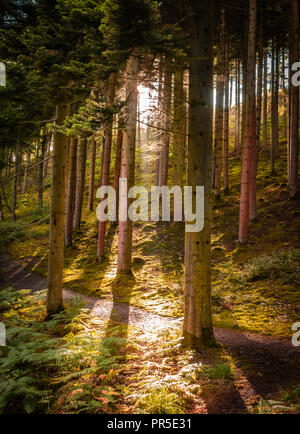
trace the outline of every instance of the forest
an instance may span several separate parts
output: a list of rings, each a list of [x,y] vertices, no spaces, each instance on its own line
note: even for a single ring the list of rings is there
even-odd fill
[[[0,13],[0,414],[188,415],[211,414],[300,414],[300,276],[299,101],[300,73],[299,0],[1,0]]]

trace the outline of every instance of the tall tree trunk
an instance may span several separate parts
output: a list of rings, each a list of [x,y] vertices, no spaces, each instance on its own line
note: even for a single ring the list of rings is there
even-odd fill
[[[41,139],[40,160],[38,176],[38,206],[41,207],[43,206],[43,183],[44,177],[43,179],[44,164],[45,152],[47,140],[47,133],[45,129],[43,131],[43,135]]]
[[[218,199],[220,196],[221,181],[222,169],[223,169],[222,164],[223,159],[222,155],[223,143],[224,114],[224,87],[225,43],[225,11],[222,7],[221,14],[220,32],[219,51],[218,56],[216,94],[215,124],[215,184],[214,182],[215,190],[215,195]]]
[[[288,113],[287,106],[286,87],[285,78],[285,51],[285,47],[283,47],[282,50],[282,103],[284,108],[283,119],[283,139],[287,139],[288,129],[288,122],[287,117]]]
[[[27,186],[28,176],[28,170],[30,163],[30,161],[31,153],[29,149],[26,154],[26,158],[25,167],[24,175],[22,189],[22,194],[24,194],[26,190]]]
[[[120,177],[127,180],[127,185],[126,198],[129,189],[134,185],[135,161],[136,128],[137,114],[137,93],[139,66],[139,62],[137,57],[131,55],[127,62],[126,73],[126,95],[128,95],[125,116],[125,124],[124,129],[121,162],[121,170]],[[128,217],[128,207],[131,201],[126,204],[124,200],[120,201],[120,212],[118,240],[118,255],[117,278],[132,274],[131,268],[132,256],[132,221]]]
[[[158,140],[156,152],[155,169],[155,185],[158,186],[160,185],[161,165],[161,145],[162,133],[161,129],[162,125],[161,119],[162,115],[162,108],[163,86],[163,70],[162,59],[160,56],[159,65],[159,69],[158,92],[158,111],[159,119],[157,123],[157,142]]]
[[[76,169],[77,147],[77,139],[71,136],[69,143],[69,155],[68,180],[67,184],[66,207],[65,235],[65,246],[68,247],[72,246],[72,236],[73,224],[74,202],[75,197],[76,177]]]
[[[254,156],[254,152],[256,137],[256,114],[255,91],[255,80],[256,58],[256,32],[257,10],[257,5],[256,0],[250,0],[249,5],[249,23],[248,46],[247,73],[246,106],[245,129],[245,137],[242,152],[242,168],[241,191],[240,205],[239,228],[239,241],[245,244],[248,240],[249,199],[251,160]]]
[[[240,152],[240,64],[239,60],[237,60],[236,65],[236,109],[235,130],[235,138],[234,155],[237,156]]]
[[[264,56],[264,87],[263,106],[263,110],[262,131],[262,148],[265,150],[269,149],[268,148],[268,96],[268,53],[267,49],[265,49]]]
[[[163,113],[165,121],[164,124],[164,129],[162,132],[162,138],[160,158],[160,186],[167,186],[168,182],[168,176],[169,154],[170,128],[171,106],[171,95],[172,75],[171,68],[166,66],[164,77],[163,100]]]
[[[52,178],[51,209],[49,243],[48,276],[47,309],[47,314],[52,315],[62,309],[63,305],[62,287],[64,258],[64,226],[65,204],[65,187],[67,156],[67,150],[68,138],[59,132],[56,132],[54,142],[54,152]],[[70,112],[70,104],[63,103],[56,106],[56,113],[57,125],[61,126]]]
[[[278,154],[278,54],[277,41],[275,41],[275,37],[273,37],[272,44],[272,88],[271,111],[271,125],[272,123],[271,132],[271,174],[275,174],[275,159]]]
[[[185,167],[185,134],[184,136],[186,119],[183,82],[184,78],[184,71],[181,69],[176,69],[174,76],[174,108],[173,129],[174,133],[173,138],[173,150],[174,164],[173,185],[177,185],[183,188],[183,175]]]
[[[240,130],[241,136],[240,140],[241,144],[242,148],[244,143],[245,137],[245,133],[246,113],[246,106],[247,78],[247,60],[245,56],[243,56],[242,65],[242,103],[241,124],[241,132]]]
[[[113,186],[116,193],[116,216],[118,222],[119,206],[119,183],[121,164],[122,147],[123,139],[123,131],[122,126],[121,127],[122,122],[119,118],[118,123],[117,141],[116,144],[115,164],[114,173],[114,179]]]
[[[262,98],[262,86],[263,64],[263,46],[262,31],[262,27],[260,24],[258,55],[257,80],[257,94],[256,117],[256,139],[251,160],[250,182],[249,189],[249,221],[255,220],[257,216],[256,185],[257,171],[258,159],[260,144],[260,130],[261,120]]]
[[[105,133],[105,138],[103,156],[103,160],[101,180],[101,185],[105,186],[109,185],[110,163],[111,159],[112,129],[113,127],[113,116],[110,116],[107,122]],[[100,220],[98,230],[97,255],[99,262],[103,258],[105,250],[105,240],[106,226],[106,222]],[[114,102],[115,96],[116,74],[112,72],[109,77],[108,87],[107,94],[107,103],[111,106]]]
[[[94,199],[94,194],[95,174],[95,170],[96,150],[96,141],[94,137],[92,137],[90,145],[90,165],[89,182],[89,186],[88,205],[88,209],[89,211],[93,211]]]
[[[77,146],[77,152],[76,175],[76,187],[75,202],[73,220],[73,229],[77,229],[80,227],[81,221],[83,198],[85,179],[86,164],[87,148],[87,139],[83,138],[79,138]]]
[[[290,97],[289,130],[289,177],[288,181],[289,185],[289,195],[292,200],[298,196],[298,158],[299,136],[299,87],[294,86],[291,82],[291,73],[290,75]],[[294,63],[299,61],[299,4],[297,0],[291,0],[290,28],[290,51],[289,55],[290,61],[290,71]]]
[[[16,175],[20,172],[20,154],[21,148],[20,139],[18,138],[17,140],[15,156],[14,176],[13,183],[12,204],[12,218],[15,222],[16,218],[16,214],[17,198],[17,194],[18,180],[19,176]]]
[[[200,350],[204,347],[214,345],[211,308],[211,196],[212,174],[212,143],[213,91],[213,82],[212,23],[213,19],[212,12],[212,1],[200,2],[196,0],[190,0],[191,26],[190,93],[188,161],[187,176],[187,184],[194,189],[198,186],[204,186],[204,227],[201,232],[185,232],[184,315],[184,323],[183,327],[184,345],[189,348]]]
[[[224,113],[224,144],[223,167],[223,176],[224,190],[224,194],[229,194],[228,166],[228,158],[229,136],[229,106],[230,102],[229,87],[229,42],[228,35],[227,33],[225,60],[225,90]]]

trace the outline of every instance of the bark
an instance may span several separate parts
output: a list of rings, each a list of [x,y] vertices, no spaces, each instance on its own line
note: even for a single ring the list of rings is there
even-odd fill
[[[172,74],[170,68],[166,67],[164,77],[163,100],[163,113],[165,121],[164,122],[164,128],[162,132],[162,139],[160,157],[160,186],[167,186],[168,182],[168,177],[169,155],[170,127],[171,105],[171,96]]]
[[[224,143],[223,166],[223,176],[224,190],[224,194],[229,194],[228,166],[228,158],[229,136],[229,106],[230,102],[229,91],[229,41],[227,36],[226,48],[225,57],[225,86],[224,93],[225,91],[224,110]]]
[[[275,174],[275,159],[278,155],[278,53],[277,44],[273,36],[272,45],[272,85],[271,108],[271,167],[271,174]]]
[[[161,126],[162,128],[161,120],[162,112],[161,114],[162,109],[161,105],[162,105],[163,80],[163,75],[162,60],[160,57],[159,66],[159,71],[158,92],[158,111],[159,119],[157,125],[158,129],[157,138],[158,142],[156,151],[155,170],[155,185],[158,186],[160,185],[160,169],[161,163],[160,159],[161,149],[161,137],[162,139]]]
[[[251,160],[250,182],[249,189],[249,221],[256,219],[257,215],[256,187],[257,169],[259,151],[260,143],[260,131],[261,119],[262,97],[262,86],[263,64],[263,48],[262,29],[260,25],[259,45],[258,52],[257,82],[257,94],[256,117],[256,139]]]
[[[126,73],[126,86],[127,102],[125,116],[125,124],[124,129],[121,162],[121,168],[120,177],[127,179],[127,192],[134,184],[135,162],[136,129],[137,111],[137,93],[139,66],[138,58],[131,55],[127,62]],[[132,221],[126,217],[126,220],[120,218],[119,224],[118,243],[118,255],[117,278],[120,278],[124,275],[132,275],[131,267],[132,257]],[[124,203],[120,203],[120,207],[124,208],[124,211],[127,215],[128,207],[131,201],[129,200],[126,208]]]
[[[77,151],[76,174],[76,189],[74,210],[73,221],[73,229],[77,229],[80,227],[81,221],[83,198],[85,179],[86,162],[87,150],[87,139],[83,138],[79,138],[77,146]]]
[[[240,64],[238,60],[236,63],[236,109],[235,130],[235,136],[234,155],[236,155],[237,156],[240,152]]]
[[[111,158],[112,131],[113,123],[113,116],[110,116],[106,126],[105,135],[105,139],[103,153],[103,160],[101,180],[101,185],[104,186],[109,185],[110,164]],[[100,220],[98,230],[97,255],[99,261],[103,258],[105,250],[105,244],[106,222],[101,222],[101,221]],[[116,74],[112,72],[109,77],[107,96],[107,103],[111,106],[114,102],[115,96]]]
[[[28,170],[30,163],[30,161],[31,153],[29,149],[26,154],[25,170],[24,175],[22,189],[22,194],[24,194],[26,190],[27,186],[28,178]]]
[[[264,87],[263,106],[263,110],[262,131],[262,148],[265,150],[269,149],[268,148],[268,96],[268,54],[267,49],[265,49],[264,58]]]
[[[65,185],[67,158],[67,148],[68,138],[56,131],[54,140],[54,152],[52,178],[51,207],[49,246],[48,273],[47,315],[52,315],[62,309],[63,305],[62,287],[64,258],[64,226],[65,204]],[[70,105],[66,103],[57,105],[56,110],[57,125],[62,125],[65,119],[70,114]]]
[[[298,196],[298,157],[299,135],[299,87],[294,86],[290,81],[290,98],[289,129],[289,177],[288,181],[289,187],[289,195],[292,200]],[[289,55],[290,61],[290,71],[294,63],[299,61],[299,4],[297,0],[291,0],[290,13],[290,51]],[[291,73],[290,75],[290,79],[291,81]]]
[[[95,175],[95,170],[96,150],[96,141],[93,136],[91,140],[90,149],[90,163],[89,182],[89,186],[88,205],[88,209],[89,211],[93,211],[94,203],[94,195]]]
[[[17,177],[17,175],[20,171],[20,156],[21,146],[19,138],[17,141],[16,148],[15,156],[14,175],[13,183],[12,202],[12,218],[15,222],[16,218],[17,197],[17,191],[19,174]]]
[[[217,73],[216,98],[215,121],[215,184],[214,182],[215,190],[215,196],[220,198],[221,178],[223,166],[222,168],[223,157],[222,154],[223,145],[224,111],[224,87],[225,43],[225,12],[223,7],[221,13],[220,36],[219,51],[218,58]]]
[[[121,123],[119,119],[119,121],[117,136],[116,151],[115,158],[114,179],[114,181],[113,186],[116,193],[116,199],[117,197],[116,206],[116,214],[117,220],[118,222],[119,204],[119,199],[118,201],[119,193],[119,183],[121,164],[122,145],[123,141],[123,131],[121,127]]]
[[[288,123],[287,114],[288,116],[287,103],[286,91],[285,80],[285,47],[283,47],[282,50],[282,103],[284,108],[283,119],[283,139],[286,139],[288,134]]]
[[[77,139],[71,136],[69,143],[69,154],[68,159],[69,157],[68,174],[67,188],[66,203],[66,210],[65,233],[65,246],[68,247],[72,246],[72,234],[73,224],[74,202],[75,197],[76,177],[76,168],[77,146]]]
[[[183,85],[184,75],[184,71],[181,69],[175,71],[174,78],[174,106],[173,129],[174,133],[173,138],[173,152],[174,162],[173,185],[177,185],[183,188],[183,175],[185,168],[185,137],[184,133],[185,131],[186,115],[185,111],[184,90]]]
[[[43,134],[41,141],[40,158],[40,163],[38,167],[38,206],[41,207],[43,206],[43,182],[44,178],[43,177],[44,167],[45,149],[46,149],[47,135],[46,131],[44,129]]]
[[[211,308],[211,195],[212,173],[212,149],[213,85],[212,20],[212,1],[200,2],[196,0],[190,0],[191,24],[190,94],[188,159],[187,176],[187,184],[193,187],[204,186],[204,229],[199,232],[186,232],[185,237],[184,312],[184,323],[183,327],[184,345],[188,348],[200,350],[204,347],[214,345]]]
[[[256,47],[256,31],[257,9],[256,0],[250,0],[249,5],[249,23],[248,46],[247,71],[246,105],[245,128],[245,134],[242,152],[242,169],[241,190],[240,205],[239,228],[239,241],[245,244],[248,240],[249,199],[251,160],[253,156],[255,146],[256,134],[256,114],[255,91]]]

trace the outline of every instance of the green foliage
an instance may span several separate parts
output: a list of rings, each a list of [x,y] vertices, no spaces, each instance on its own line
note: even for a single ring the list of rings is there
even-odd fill
[[[285,283],[294,283],[299,282],[300,276],[300,264],[299,266],[300,252],[299,248],[291,251],[282,251],[274,253],[270,256],[263,256],[251,260],[245,265],[246,277],[247,281],[282,278]]]
[[[157,387],[155,388],[150,388],[142,397],[138,399],[137,404],[138,409],[143,413],[152,414],[185,414],[185,403],[183,398],[176,393],[171,390],[167,387]]]
[[[231,366],[226,363],[220,362],[212,366],[205,365],[201,367],[201,372],[207,377],[212,380],[217,379],[223,380],[224,379],[232,379],[233,375]]]
[[[115,396],[120,394],[109,384],[117,373],[118,361],[122,358],[118,351],[123,344],[123,339],[119,337],[117,331],[113,332],[108,338],[103,338],[89,317],[80,298],[73,300],[68,307],[48,321],[44,321],[45,313],[44,299],[45,295],[44,290],[29,296],[29,291],[15,291],[11,289],[5,289],[0,292],[0,304],[1,320],[5,323],[7,331],[7,346],[1,347],[0,358],[0,411],[5,412],[44,412],[56,403],[57,396],[64,396],[65,411],[75,411],[96,412],[103,411],[115,403]]]

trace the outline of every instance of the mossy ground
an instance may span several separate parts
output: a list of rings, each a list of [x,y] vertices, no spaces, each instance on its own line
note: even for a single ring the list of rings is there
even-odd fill
[[[281,156],[276,162],[276,174],[271,177],[268,156],[262,153],[258,170],[258,216],[255,222],[250,223],[248,245],[242,246],[237,243],[239,200],[240,160],[235,158],[230,158],[230,193],[213,204],[212,262],[212,288],[214,325],[225,328],[242,330],[278,337],[291,338],[291,326],[300,316],[299,269],[299,235],[300,231],[299,202],[289,200],[286,182],[286,156],[281,145]],[[180,328],[142,333],[126,328],[127,350],[114,381],[119,384],[117,406],[104,411],[135,412],[210,412],[214,411],[263,412],[298,412],[299,396],[294,393],[292,402],[286,398],[295,389],[296,385],[283,383],[270,398],[259,397],[241,400],[237,387],[236,377],[242,365],[222,348],[198,355],[192,352],[182,352],[180,345]],[[135,223],[133,235],[133,269],[135,280],[130,286],[130,301],[126,285],[118,291],[120,301],[128,301],[132,304],[166,316],[181,317],[183,310],[183,279],[184,229],[182,223],[149,223]],[[74,234],[74,246],[66,249],[64,277],[65,286],[82,293],[111,299],[116,273],[117,232],[113,226],[108,228],[107,253],[103,262],[99,263],[96,258],[97,228],[95,213],[88,212],[84,203],[82,227]],[[44,196],[45,208],[36,210],[36,197],[30,191],[20,199],[17,223],[1,222],[0,233],[1,249],[20,259],[32,259],[31,268],[43,275],[47,274],[48,221],[30,226],[49,215],[49,187]],[[57,412],[96,411],[93,406],[88,410],[80,392],[82,383],[104,390],[101,381],[82,375],[79,382],[79,401],[73,409],[70,399],[74,393],[67,388],[64,400],[54,402],[50,410]],[[98,323],[97,327],[109,335],[111,330],[107,325]],[[250,362],[246,369],[243,361],[244,368],[250,372],[254,369]],[[117,325],[116,333],[123,333],[122,326]]]
[[[268,155],[261,155],[258,168],[257,196],[258,210],[257,220],[249,225],[250,238],[247,245],[241,246],[237,241],[239,198],[240,160],[235,158],[230,158],[230,194],[213,204],[212,263],[212,287],[214,318],[215,325],[283,337],[291,337],[291,324],[299,319],[300,305],[299,235],[300,231],[299,201],[289,201],[286,183],[285,150],[281,146],[281,157],[275,162],[276,174],[271,177]],[[183,311],[183,284],[184,228],[182,223],[135,223],[133,235],[133,269],[135,280],[131,293],[131,303],[162,315],[180,317]],[[114,226],[108,228],[107,254],[103,262],[99,263],[96,258],[97,224],[94,212],[88,212],[84,203],[82,227],[74,234],[74,247],[66,249],[64,280],[67,287],[79,292],[108,298],[112,296],[112,287],[116,273],[117,232]],[[45,207],[40,210],[35,208],[35,198],[29,193],[22,198],[18,212],[19,218],[18,223],[2,222],[2,240],[9,238],[12,243],[4,245],[15,258],[34,258],[33,265],[35,271],[43,275],[47,275],[47,261],[48,227],[47,222],[21,230],[22,226],[38,221],[49,214],[49,189],[45,189]],[[252,276],[256,268],[262,269],[256,277]],[[120,292],[126,299],[126,288]]]

